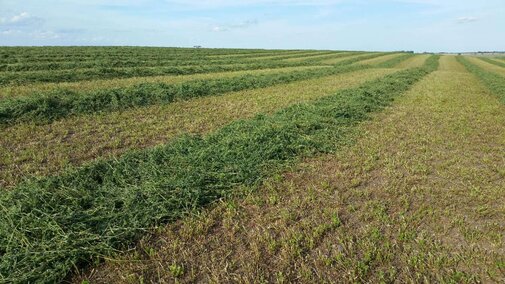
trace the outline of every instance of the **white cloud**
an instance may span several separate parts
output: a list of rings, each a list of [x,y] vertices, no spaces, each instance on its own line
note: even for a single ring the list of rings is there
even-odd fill
[[[26,12],[21,12],[4,18],[0,18],[0,28],[4,29],[0,31],[0,35],[12,37],[24,37],[31,38],[37,40],[43,40],[58,39],[61,37],[60,34],[50,30],[41,29],[44,22],[44,20],[38,17],[33,16]]]
[[[38,17],[32,16],[27,12],[21,12],[21,13],[5,18],[0,18],[0,25],[5,26],[17,27],[24,26],[40,26],[44,21],[44,20]]]
[[[13,23],[17,23],[25,20],[30,18],[31,17],[27,12],[23,12],[18,15],[12,16],[9,20],[8,22]]]
[[[0,31],[0,35],[7,36],[22,36],[30,38],[42,40],[55,39],[59,39],[62,37],[60,34],[53,31],[47,30],[40,30],[30,31],[11,29],[6,29],[8,30],[4,30]]]
[[[56,39],[60,38],[60,36],[59,34],[52,31],[36,31],[30,34],[37,39]]]
[[[466,16],[468,17],[459,17],[457,20],[458,23],[468,23],[475,22],[479,20],[479,18],[475,17],[470,17]]]
[[[220,25],[216,25],[212,27],[212,31],[217,32],[221,32],[228,31],[234,29],[240,29],[247,28],[254,25],[258,24],[258,20],[254,19],[250,20],[247,20],[239,23],[231,24]]]
[[[0,18],[0,23],[3,23],[8,24],[21,22],[26,19],[30,18],[30,15],[26,12],[22,12],[19,14],[15,15],[8,18]]]
[[[0,31],[0,34],[5,35],[11,35],[15,33],[17,31],[13,30],[2,30],[4,31]]]

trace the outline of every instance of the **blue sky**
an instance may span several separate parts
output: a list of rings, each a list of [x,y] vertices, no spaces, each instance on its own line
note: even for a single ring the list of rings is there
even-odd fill
[[[372,1],[320,0],[313,1],[299,0],[247,0],[243,1],[223,0],[210,1],[182,0],[111,0],[107,1],[87,0],[0,0],[0,45],[131,45],[154,46],[188,46],[254,48],[362,50],[460,51],[505,50],[505,0],[480,1],[454,0],[384,0]]]

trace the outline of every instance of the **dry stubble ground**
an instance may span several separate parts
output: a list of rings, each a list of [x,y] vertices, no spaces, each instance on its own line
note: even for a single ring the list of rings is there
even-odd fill
[[[500,282],[505,281],[505,195],[505,106],[450,57],[442,57],[441,70],[431,74],[384,112],[375,116],[373,120],[361,125],[353,143],[334,154],[307,160],[295,167],[266,181],[262,187],[240,197],[222,202],[201,214],[157,230],[140,242],[136,250],[109,260],[103,265],[75,278],[76,283],[87,278],[93,283],[208,282],[373,282]]]

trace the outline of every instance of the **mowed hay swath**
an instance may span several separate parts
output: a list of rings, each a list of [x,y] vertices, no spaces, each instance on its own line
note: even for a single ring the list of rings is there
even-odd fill
[[[395,68],[407,68],[418,67],[422,66],[427,58],[429,58],[430,55],[415,55],[407,59],[395,66]],[[441,60],[444,58],[442,57],[440,60]]]
[[[144,83],[126,88],[99,90],[91,92],[73,92],[69,90],[56,90],[51,92],[15,98],[0,100],[0,125],[10,125],[25,121],[50,122],[65,117],[79,114],[94,113],[102,111],[116,111],[139,106],[170,103],[176,100],[181,100],[204,96],[219,94],[246,89],[265,87],[277,84],[341,73],[371,67],[367,65],[359,65],[360,61],[383,56],[383,54],[379,53],[360,56],[342,61],[330,68],[323,66],[313,70],[295,71],[270,75],[258,74],[211,80],[197,80],[185,82],[178,84],[150,83]],[[312,61],[303,61],[307,64]]]
[[[235,122],[204,137],[183,137],[165,145],[150,149],[128,153],[117,159],[96,161],[84,167],[69,170],[59,175],[22,183],[2,196],[2,228],[9,228],[0,233],[3,241],[0,245],[3,256],[0,270],[8,279],[20,281],[52,281],[60,279],[78,265],[111,253],[126,246],[141,235],[148,228],[181,217],[185,214],[226,195],[241,184],[256,184],[269,173],[266,168],[277,168],[298,157],[331,150],[357,122],[367,119],[367,113],[379,110],[436,67],[436,57],[426,67],[401,71],[310,103],[292,106],[269,115],[261,115],[251,119]],[[8,242],[6,236],[14,234],[19,243]],[[14,229],[9,225],[14,218],[18,220]],[[62,216],[60,212],[74,212]],[[58,228],[65,228],[62,236]],[[27,243],[31,252],[25,251]],[[35,212],[28,208],[38,208]],[[40,268],[47,273],[40,273]]]
[[[144,83],[162,83],[171,84],[184,82],[194,80],[207,80],[211,79],[235,77],[250,74],[271,74],[309,69],[313,69],[319,67],[332,67],[330,66],[301,66],[297,67],[288,67],[284,68],[249,70],[222,72],[207,73],[203,74],[179,75],[153,76],[151,77],[140,77],[109,79],[104,79],[90,80],[75,82],[43,83],[35,83],[16,86],[8,86],[0,88],[0,99],[5,98],[10,98],[24,96],[36,93],[46,93],[52,91],[89,91],[105,89],[130,87],[136,85]]]
[[[346,73],[274,86],[266,88],[240,91],[217,96],[198,98],[187,101],[181,101],[166,105],[158,105],[117,112],[107,112],[94,115],[79,116],[62,120],[49,124],[24,123],[10,127],[4,136],[0,138],[0,146],[7,151],[0,153],[0,162],[5,166],[0,174],[0,185],[13,186],[21,179],[33,175],[44,175],[55,172],[69,165],[78,165],[96,158],[117,155],[131,149],[139,149],[165,143],[176,136],[188,133],[207,133],[236,119],[249,117],[259,113],[268,113],[287,106],[329,95],[341,88],[348,88],[396,71],[392,69],[367,69]]]
[[[65,281],[77,283],[248,282],[295,282],[312,283],[342,281],[359,283],[392,282],[500,282],[504,277],[502,198],[499,189],[504,177],[500,135],[505,89],[499,60],[402,52],[374,52],[330,50],[289,50],[121,47],[46,47],[38,48],[0,48],[0,215],[0,283],[51,283]]]
[[[505,103],[505,77],[498,73],[486,70],[479,66],[473,63],[469,60],[460,56],[456,59],[463,65],[472,73],[478,77],[489,89]]]
[[[476,65],[482,69],[496,73],[505,77],[505,67],[495,64],[493,64],[494,62],[487,61],[481,58],[467,57],[466,60],[475,65]]]
[[[187,61],[179,59],[173,63],[154,62],[152,66],[126,67],[114,67],[109,64],[105,64],[92,68],[81,68],[65,70],[22,71],[16,72],[0,72],[0,86],[11,85],[15,85],[38,82],[69,82],[103,78],[125,78],[143,76],[177,75],[218,72],[248,70],[272,68],[292,67],[312,64],[312,60],[304,60],[301,62],[287,62],[280,60],[273,59],[269,60],[250,60],[244,59],[221,61],[214,62],[214,64],[209,64],[210,61],[201,56],[196,58],[188,57],[186,60],[194,59],[194,61]]]
[[[198,97],[214,95],[246,89],[266,87],[280,83],[285,83],[351,71],[366,68],[361,66],[349,66],[343,64],[330,68],[321,67],[313,70],[295,71],[287,73],[282,72],[269,75],[261,74],[209,80],[196,80],[175,84],[153,83],[144,83],[125,88],[107,89],[88,92],[75,92],[64,90],[57,90],[53,92],[9,99],[0,100],[0,124],[9,125],[25,121],[43,121],[50,122],[68,116],[105,111],[117,111],[139,106],[170,103],[179,100],[184,100]]]

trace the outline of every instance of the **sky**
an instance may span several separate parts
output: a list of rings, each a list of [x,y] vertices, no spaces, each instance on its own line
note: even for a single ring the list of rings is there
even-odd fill
[[[136,0],[110,0],[106,1],[90,0],[0,0],[0,46],[25,45],[33,46],[46,45],[119,45],[189,47],[197,45],[215,48],[317,49],[383,51],[410,50],[418,52],[452,52],[505,50],[505,0],[444,0],[380,0],[374,1],[354,0],[246,0],[242,1],[226,0]]]

